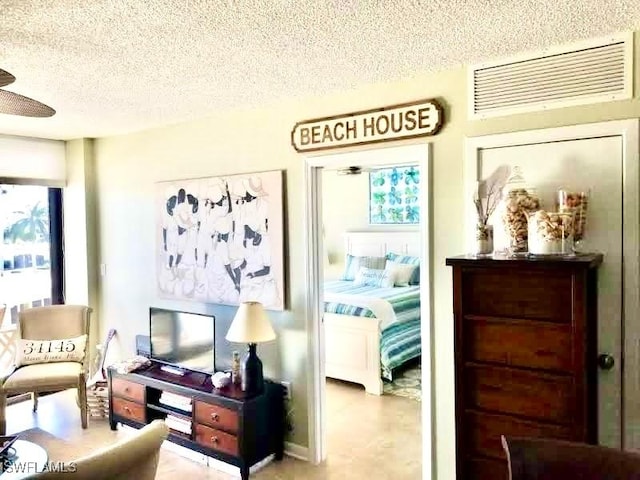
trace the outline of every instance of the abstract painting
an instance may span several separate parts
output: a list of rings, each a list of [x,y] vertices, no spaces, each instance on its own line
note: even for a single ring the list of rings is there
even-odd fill
[[[258,301],[271,310],[284,310],[283,213],[282,170],[257,173],[157,183],[157,283],[160,295],[166,297],[229,305],[236,305],[246,301]]]
[[[420,193],[420,172],[418,164],[410,166],[401,166],[379,169],[369,172],[370,195],[369,200],[369,224],[418,224],[420,220],[420,207],[419,203]]]

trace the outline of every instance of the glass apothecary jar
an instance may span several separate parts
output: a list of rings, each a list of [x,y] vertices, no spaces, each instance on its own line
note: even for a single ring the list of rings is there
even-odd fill
[[[530,254],[539,255],[573,255],[573,235],[574,217],[573,212],[548,212],[544,210],[539,210],[534,213],[530,214],[528,220],[528,246]]]
[[[540,208],[540,202],[535,189],[528,185],[523,176],[520,167],[517,166],[512,169],[512,174],[505,186],[503,192],[503,206],[502,219],[509,242],[508,252],[513,255],[524,254],[528,251],[528,223],[529,215]]]
[[[586,224],[587,212],[589,200],[589,192],[585,191],[564,189],[559,189],[557,197],[557,208],[559,212],[569,212],[573,213],[573,236],[575,244],[581,242],[584,238]]]

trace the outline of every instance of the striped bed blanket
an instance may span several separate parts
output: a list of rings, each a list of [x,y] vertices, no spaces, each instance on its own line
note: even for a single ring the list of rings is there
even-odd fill
[[[324,310],[328,312],[350,316],[377,318],[380,322],[381,338],[381,351],[382,377],[392,380],[392,370],[406,362],[421,355],[420,314],[420,286],[382,288],[369,286],[354,286],[352,281],[337,280],[324,282]]]
[[[395,324],[385,330],[382,334],[380,342],[381,346],[381,361],[382,377],[392,381],[393,369],[397,368],[408,361],[421,356],[421,319],[417,319]]]

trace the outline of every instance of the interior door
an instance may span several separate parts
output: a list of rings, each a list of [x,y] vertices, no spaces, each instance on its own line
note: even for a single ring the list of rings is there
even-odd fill
[[[621,135],[551,142],[535,142],[495,148],[484,148],[478,154],[478,178],[486,178],[498,165],[520,166],[526,182],[535,188],[543,209],[553,210],[557,189],[564,188],[590,192],[584,243],[580,248],[584,251],[604,253],[604,261],[598,272],[598,342],[599,354],[608,354],[613,357],[614,365],[610,370],[600,369],[598,376],[599,403],[598,427],[600,444],[616,447],[621,447],[622,431],[622,376],[621,371],[623,296],[622,272],[623,262],[623,148]],[[495,249],[506,247],[503,224],[498,211],[490,220],[495,229]]]

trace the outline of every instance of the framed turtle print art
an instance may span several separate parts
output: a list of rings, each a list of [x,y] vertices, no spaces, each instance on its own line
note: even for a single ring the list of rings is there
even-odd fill
[[[378,225],[393,224],[419,224],[420,220],[420,170],[418,165],[409,165],[407,166],[399,166],[377,169],[369,172],[369,223]]]

